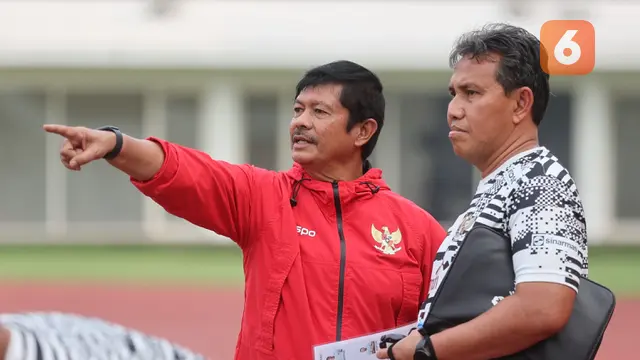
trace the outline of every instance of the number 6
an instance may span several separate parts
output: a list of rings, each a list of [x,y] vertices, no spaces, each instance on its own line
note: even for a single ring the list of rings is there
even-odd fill
[[[577,42],[573,41],[573,37],[577,34],[578,30],[567,30],[561,38],[556,45],[554,49],[554,55],[556,60],[560,63],[564,65],[573,65],[580,59],[581,55],[581,47]],[[568,57],[564,53],[564,49],[568,49],[572,52]]]

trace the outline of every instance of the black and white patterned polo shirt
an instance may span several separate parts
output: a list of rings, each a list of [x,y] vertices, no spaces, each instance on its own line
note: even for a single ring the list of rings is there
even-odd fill
[[[513,157],[481,181],[467,211],[460,215],[451,227],[435,258],[428,297],[420,312],[418,326],[422,325],[428,315],[432,299],[440,286],[468,231],[477,224],[488,226],[511,238],[516,284],[526,282],[549,282],[563,284],[578,292],[580,278],[588,276],[588,258],[586,225],[583,207],[575,183],[568,172],[546,147],[538,147]]]

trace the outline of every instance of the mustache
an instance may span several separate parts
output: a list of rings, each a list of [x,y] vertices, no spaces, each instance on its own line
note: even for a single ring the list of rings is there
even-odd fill
[[[294,137],[299,136],[301,136],[313,143],[316,143],[316,138],[307,133],[302,129],[300,128],[296,128],[293,132],[291,136],[291,141],[293,142]]]

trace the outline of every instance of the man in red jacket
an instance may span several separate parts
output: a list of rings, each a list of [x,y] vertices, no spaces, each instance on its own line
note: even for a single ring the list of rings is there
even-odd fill
[[[290,127],[293,167],[284,173],[214,160],[207,154],[153,137],[143,140],[124,135],[115,127],[92,129],[45,124],[45,130],[66,137],[61,152],[62,163],[69,169],[78,170],[91,161],[103,158],[129,176],[136,187],[172,214],[232,239],[243,250],[246,291],[242,325],[236,348],[236,360],[267,359],[311,359],[314,345],[350,338],[415,322],[420,303],[425,300],[434,256],[446,233],[433,217],[410,201],[391,191],[381,176],[381,170],[372,168],[367,160],[374,148],[384,122],[385,102],[380,81],[375,74],[354,62],[338,61],[312,69],[298,82]]]

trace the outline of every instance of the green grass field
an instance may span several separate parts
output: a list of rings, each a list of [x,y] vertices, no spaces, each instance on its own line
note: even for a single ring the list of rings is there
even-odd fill
[[[189,246],[14,246],[0,246],[0,280],[7,279],[22,281],[78,281],[152,283],[162,283],[215,286],[222,287],[241,287],[243,278],[241,253],[236,247]],[[618,296],[631,297],[640,297],[640,289],[640,247],[627,247],[605,248],[591,247],[590,252],[590,278],[612,289]]]
[[[150,283],[159,283],[241,287],[243,283],[242,260],[241,252],[234,247],[191,246],[187,247],[163,246],[68,246],[0,246],[0,279],[50,281],[84,281]]]

